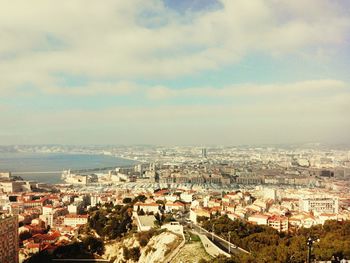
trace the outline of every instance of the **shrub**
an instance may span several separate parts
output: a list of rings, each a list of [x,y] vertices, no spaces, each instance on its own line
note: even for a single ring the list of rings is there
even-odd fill
[[[140,248],[139,247],[135,247],[128,249],[128,248],[124,246],[123,249],[123,255],[125,260],[130,260],[130,259],[134,261],[138,261],[141,255],[140,250]]]
[[[155,235],[156,235],[156,231],[152,229],[151,230],[142,232],[139,232],[137,235],[137,239],[139,242],[141,246],[142,247],[146,246],[151,238]]]
[[[147,245],[149,240],[145,239],[146,238],[142,238],[141,237],[140,242],[141,247],[143,247]]]

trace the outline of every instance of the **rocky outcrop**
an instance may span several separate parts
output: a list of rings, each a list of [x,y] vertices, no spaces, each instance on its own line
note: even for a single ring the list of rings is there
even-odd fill
[[[111,242],[105,245],[105,252],[103,257],[115,263],[129,262],[130,263],[138,262],[141,263],[148,263],[152,262],[157,263],[166,262],[168,256],[182,243],[183,239],[182,237],[169,231],[166,231],[152,237],[148,242],[146,246],[141,247],[136,235],[126,238],[118,242]],[[124,248],[129,250],[133,248],[139,248],[140,250],[139,258],[137,259],[125,258]]]

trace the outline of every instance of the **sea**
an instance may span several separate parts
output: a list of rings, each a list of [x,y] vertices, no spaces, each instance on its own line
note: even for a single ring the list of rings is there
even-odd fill
[[[108,167],[120,167],[129,166],[135,164],[135,161],[107,155],[87,154],[49,153],[16,153],[13,152],[9,153],[0,153],[0,172],[12,172],[13,175],[20,176],[25,180],[31,180],[43,183],[50,183],[52,184],[63,183],[61,176],[63,170],[101,169]]]

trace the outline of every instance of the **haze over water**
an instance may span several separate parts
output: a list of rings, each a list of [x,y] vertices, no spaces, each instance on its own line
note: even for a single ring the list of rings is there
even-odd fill
[[[74,170],[81,169],[102,168],[109,167],[125,166],[133,164],[133,161],[116,157],[103,155],[81,154],[51,153],[0,153],[0,171],[10,171],[15,173],[14,175],[20,176],[25,180],[34,180],[39,182],[52,183],[61,183],[61,172],[55,173],[21,174],[21,172],[43,172],[62,171],[66,169],[70,169]]]

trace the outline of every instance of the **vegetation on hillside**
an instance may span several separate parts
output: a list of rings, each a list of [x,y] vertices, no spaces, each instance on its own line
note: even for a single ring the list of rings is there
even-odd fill
[[[123,256],[125,260],[131,260],[137,262],[139,259],[141,255],[140,248],[138,247],[134,247],[128,248],[124,246],[123,249]]]
[[[28,259],[23,262],[26,263],[47,263],[54,262],[53,259],[91,259],[98,258],[98,254],[103,253],[103,243],[99,240],[90,236],[89,238],[83,241],[84,242],[79,242],[75,241],[68,245],[62,246],[57,247],[51,254],[46,250],[40,252],[34,255]]]
[[[51,262],[52,259],[67,258],[97,258],[104,253],[104,241],[109,240],[119,240],[127,236],[130,232],[135,234],[135,227],[132,223],[132,219],[133,205],[137,202],[143,202],[147,199],[144,195],[140,195],[132,199],[125,197],[123,201],[124,205],[114,205],[112,202],[98,205],[90,208],[88,212],[89,216],[88,223],[80,227],[78,232],[78,236],[68,245],[58,247],[52,252],[42,251],[36,254],[26,261],[27,263],[38,262]],[[124,258],[135,260],[140,257],[140,248],[145,247],[153,236],[160,234],[163,230],[155,230],[153,229],[149,231],[136,233],[136,239],[140,242],[140,247],[134,248],[124,248],[123,250]],[[166,222],[174,220],[171,215],[164,215],[156,214],[155,220],[157,220],[159,225]],[[22,235],[23,239],[26,236]]]
[[[166,230],[163,229],[150,229],[149,231],[145,231],[136,233],[136,238],[139,242],[141,247],[145,247],[148,243],[152,237],[160,234]]]
[[[317,225],[308,229],[302,228],[293,233],[280,233],[274,229],[266,226],[255,225],[238,220],[231,221],[227,216],[222,216],[202,221],[202,226],[209,231],[213,229],[216,234],[227,240],[230,231],[231,242],[251,252],[251,254],[241,254],[238,258],[230,259],[234,262],[253,263],[267,262],[288,263],[304,263],[307,256],[307,237],[321,240],[314,243],[312,253],[315,259],[320,260],[330,260],[332,256],[342,258],[350,259],[350,221],[328,221],[323,225]]]
[[[84,228],[83,232],[88,233],[92,230],[96,232],[99,236],[105,239],[115,239],[122,236],[129,231],[132,227],[132,205],[114,205],[111,203],[98,208],[94,210],[90,210],[89,213],[90,215],[88,223]]]
[[[97,258],[104,253],[104,240],[120,238],[126,235],[132,228],[132,205],[113,205],[111,202],[106,204],[90,208],[88,224],[80,227],[78,238],[72,241],[72,243],[68,245],[58,247],[50,254],[46,251],[41,251],[40,253],[36,254],[26,261],[26,263],[39,262],[51,262],[52,259],[67,258]]]

